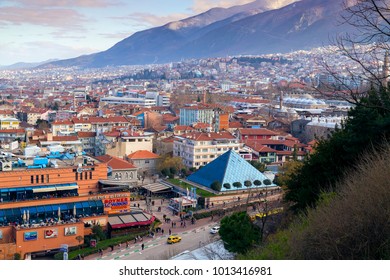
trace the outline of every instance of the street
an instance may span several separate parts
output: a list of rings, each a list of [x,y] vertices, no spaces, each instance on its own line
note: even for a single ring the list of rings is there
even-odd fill
[[[95,255],[89,257],[88,259],[99,260],[166,260],[184,251],[188,250],[190,251],[205,245],[219,238],[218,234],[214,235],[210,233],[210,228],[214,226],[216,223],[210,220],[209,224],[188,230],[177,234],[182,237],[181,242],[173,244],[167,244],[167,240],[168,234],[163,234],[165,235],[158,234],[153,238],[148,237],[143,240],[136,243],[130,241],[128,249],[125,244],[122,244],[120,248],[117,245],[111,253],[110,249],[104,252],[103,256]],[[144,244],[144,250],[140,249],[142,244]]]

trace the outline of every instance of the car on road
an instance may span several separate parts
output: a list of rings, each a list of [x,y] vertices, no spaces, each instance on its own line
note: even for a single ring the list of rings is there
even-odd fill
[[[178,235],[172,234],[174,235],[170,235],[167,239],[167,243],[170,244],[177,243],[181,241],[181,237]]]
[[[214,227],[210,229],[210,233],[213,234],[215,234],[219,232],[220,226],[214,226]]]

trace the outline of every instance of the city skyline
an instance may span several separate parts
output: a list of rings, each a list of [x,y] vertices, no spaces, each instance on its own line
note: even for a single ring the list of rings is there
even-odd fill
[[[121,0],[99,0],[95,1],[87,0],[80,1],[70,0],[57,1],[45,0],[18,0],[0,2],[0,27],[2,38],[0,45],[0,65],[9,65],[19,62],[39,62],[51,59],[65,59],[106,50],[118,42],[136,32],[163,25],[169,22],[183,19],[200,13],[215,7],[229,7],[253,2],[253,0],[171,0],[164,1],[148,0],[140,2]]]

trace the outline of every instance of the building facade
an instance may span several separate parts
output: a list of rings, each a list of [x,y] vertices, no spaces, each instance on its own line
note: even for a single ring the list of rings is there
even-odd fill
[[[193,167],[198,168],[206,165],[224,153],[231,149],[238,152],[243,146],[238,139],[228,132],[223,131],[218,133],[213,132],[211,133],[204,133],[200,132],[190,133],[175,137],[173,148],[173,155],[182,158],[185,166],[189,168]]]
[[[106,229],[109,214],[130,212],[130,192],[121,192],[99,193],[99,180],[107,180],[107,164],[93,158],[85,156],[75,157],[58,155],[57,157],[36,158],[24,161],[19,158],[8,157],[1,160],[0,183],[0,259],[13,259],[15,253],[19,253],[23,259],[32,254],[42,252],[57,251],[61,248],[62,244],[66,244],[70,247],[79,245],[83,243],[83,237],[91,233],[93,225],[99,225]]]

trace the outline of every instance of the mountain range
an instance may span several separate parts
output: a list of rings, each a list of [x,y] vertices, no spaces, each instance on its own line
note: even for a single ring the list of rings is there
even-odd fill
[[[235,6],[228,8],[214,8],[195,16],[161,26],[138,32],[124,39],[105,51],[80,57],[52,62],[43,65],[44,67],[61,66],[100,67],[119,65],[153,64],[170,62],[193,58],[222,57],[230,55],[250,55],[287,52],[295,50],[308,49],[329,44],[329,38],[341,32],[347,31],[344,26],[339,25],[338,17],[342,9],[342,0],[304,0],[300,1],[288,0],[258,0],[245,5]]]

